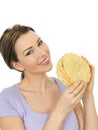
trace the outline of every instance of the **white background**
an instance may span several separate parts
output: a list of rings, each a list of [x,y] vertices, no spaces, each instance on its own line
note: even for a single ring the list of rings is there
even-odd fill
[[[54,66],[52,71],[48,73],[50,74],[48,75],[55,76],[56,76],[55,70],[57,61],[63,54],[70,51],[70,52],[74,52],[80,55],[82,55],[86,57],[95,67],[96,71],[95,76],[95,82],[94,91],[95,103],[97,110],[97,114],[98,112],[98,100],[97,102],[98,94],[98,87],[97,83],[98,71],[98,40],[98,1],[96,0],[1,0],[0,3],[0,36],[6,28],[11,26],[14,24],[22,24],[33,27],[38,35],[47,43],[50,48],[51,52],[52,61]],[[10,70],[5,64],[1,56],[0,57],[0,91],[5,88],[19,81],[20,79],[20,73],[17,72],[13,70]]]

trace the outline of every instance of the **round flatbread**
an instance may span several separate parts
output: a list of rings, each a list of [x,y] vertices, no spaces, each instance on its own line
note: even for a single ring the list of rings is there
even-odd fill
[[[71,84],[71,80],[68,76],[64,70],[63,61],[63,57],[58,61],[56,70],[58,70],[56,72],[60,80],[65,84],[69,86]]]
[[[80,79],[84,81],[86,83],[88,83],[90,79],[91,75],[90,68],[86,61],[78,55],[74,53],[68,53],[64,54],[57,63],[56,71],[57,75],[59,78],[65,85],[70,86],[76,81]]]

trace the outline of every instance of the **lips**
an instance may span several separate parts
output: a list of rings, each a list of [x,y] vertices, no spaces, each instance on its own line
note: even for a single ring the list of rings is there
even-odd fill
[[[47,65],[49,62],[49,58],[45,58],[40,64],[41,65]]]

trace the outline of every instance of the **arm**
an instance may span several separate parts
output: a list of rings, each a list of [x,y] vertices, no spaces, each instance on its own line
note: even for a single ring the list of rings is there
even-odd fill
[[[84,110],[84,124],[85,122],[84,126],[84,130],[89,130],[87,129],[92,130],[98,130],[98,122],[97,115],[94,102],[94,98],[93,94],[88,94],[90,95],[85,95],[84,100],[83,98]]]
[[[63,123],[65,118],[66,118],[67,114],[67,112],[65,115],[61,112],[60,111],[58,108],[55,108],[53,112],[51,114],[49,118],[47,123],[46,124],[45,128],[42,130],[62,130]]]
[[[83,107],[80,103],[76,105],[75,110],[75,112],[77,116],[79,124],[79,130],[88,130],[89,128],[89,130],[93,128],[95,130],[97,130],[98,128],[97,129],[98,125],[97,127],[98,123],[98,118],[96,112],[94,101],[94,99],[93,95],[90,97],[87,98],[92,98],[88,100],[90,101],[86,101],[90,103],[86,103],[84,109]]]
[[[17,110],[15,110],[15,108],[14,101],[16,100],[10,100],[13,99],[13,95],[11,95],[7,92],[9,91],[5,91],[5,90],[1,92],[0,95],[0,126],[1,130],[25,130],[24,124],[22,118],[19,117]],[[18,106],[19,108],[19,105]]]
[[[1,130],[25,130],[25,129],[22,119],[18,117],[0,117],[0,126]]]
[[[59,100],[50,116],[50,117],[47,122],[45,127],[44,130],[61,130],[63,125],[63,123],[67,116],[75,107],[79,102],[81,99],[85,90],[85,86],[83,82],[82,81],[78,81],[71,86],[73,87],[71,87],[65,91],[64,91]],[[64,105],[65,104],[67,105]]]
[[[88,84],[87,83],[86,89],[84,95],[82,99],[83,101],[84,115],[84,130],[98,130],[98,122],[96,110],[95,105],[93,93],[94,79],[94,75],[95,71],[93,66],[84,58],[84,60],[86,60],[91,70],[91,78]]]
[[[84,124],[84,116],[83,107],[81,103],[78,103],[75,108],[75,112],[79,123],[79,130],[83,130]]]

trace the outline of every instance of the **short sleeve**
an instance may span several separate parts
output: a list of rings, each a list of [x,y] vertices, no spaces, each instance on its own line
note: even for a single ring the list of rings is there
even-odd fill
[[[10,100],[10,99],[6,93],[1,92],[0,95],[0,117],[13,116],[18,116],[18,113],[17,112],[13,106],[11,101]]]

